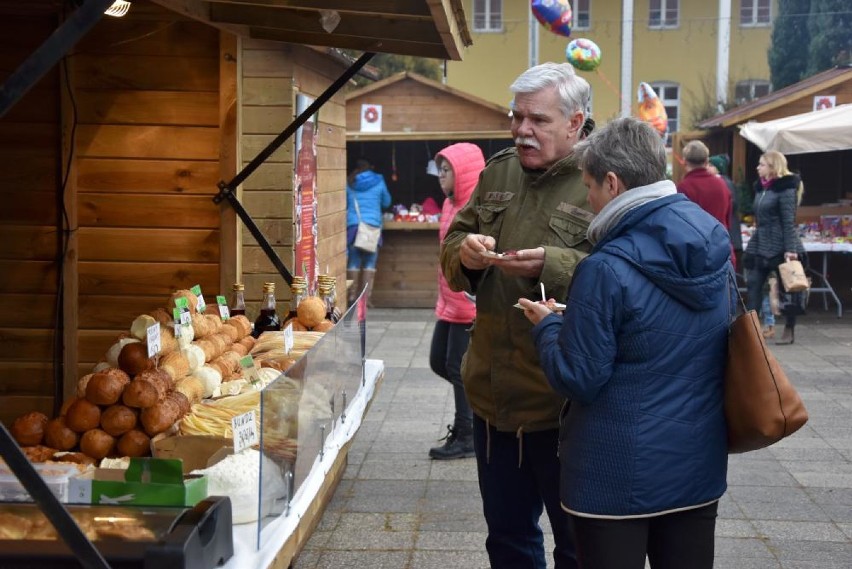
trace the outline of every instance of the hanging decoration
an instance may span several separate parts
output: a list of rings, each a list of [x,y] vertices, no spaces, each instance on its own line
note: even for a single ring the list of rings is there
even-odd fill
[[[601,51],[598,45],[594,42],[585,38],[578,38],[570,41],[566,49],[566,59],[575,68],[582,71],[594,71],[601,64]]]
[[[638,89],[638,111],[639,119],[648,123],[664,138],[668,129],[668,117],[664,105],[652,87],[648,83],[640,82]]]
[[[568,0],[531,0],[531,9],[535,17],[541,24],[552,32],[567,37],[571,35],[571,27],[573,16],[571,5]]]
[[[395,142],[392,142],[391,153],[391,179],[394,183],[398,181],[398,176],[396,160],[396,151]]]

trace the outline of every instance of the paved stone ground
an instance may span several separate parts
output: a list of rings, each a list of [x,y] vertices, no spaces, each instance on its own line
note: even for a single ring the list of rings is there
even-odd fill
[[[427,358],[435,319],[432,310],[371,309],[368,319],[368,357],[384,360],[386,377],[351,448],[347,470],[320,524],[293,567],[297,569],[476,569],[489,567],[483,544],[486,536],[473,459],[442,462],[429,460],[427,453],[452,421],[453,401],[449,386],[430,371]],[[838,320],[833,313],[816,310],[801,319],[794,346],[778,346],[773,349],[803,397],[811,419],[798,433],[770,448],[729,458],[728,492],[721,499],[716,532],[716,569],[852,569],[852,315]]]

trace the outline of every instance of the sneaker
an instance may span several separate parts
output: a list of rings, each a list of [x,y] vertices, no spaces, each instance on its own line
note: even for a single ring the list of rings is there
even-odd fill
[[[472,434],[459,436],[455,428],[449,425],[447,426],[448,432],[446,436],[439,440],[446,440],[445,444],[441,446],[430,448],[429,455],[432,459],[439,460],[447,460],[474,457],[475,453],[473,445]]]

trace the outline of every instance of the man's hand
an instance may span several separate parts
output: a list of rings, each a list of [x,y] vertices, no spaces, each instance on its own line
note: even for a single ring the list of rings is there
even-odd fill
[[[549,307],[545,303],[537,302],[524,298],[520,298],[518,302],[524,310],[524,314],[533,325],[537,325],[540,321],[548,315],[553,313]]]
[[[543,247],[539,247],[534,249],[528,249],[518,250],[513,257],[507,258],[502,258],[488,259],[489,264],[496,266],[507,275],[534,278],[538,278],[541,274],[544,265],[545,255],[545,251]]]
[[[471,270],[482,270],[486,268],[490,265],[490,260],[482,255],[487,251],[493,251],[496,245],[496,240],[492,237],[479,234],[468,234],[462,243],[459,249],[459,258],[462,265]]]

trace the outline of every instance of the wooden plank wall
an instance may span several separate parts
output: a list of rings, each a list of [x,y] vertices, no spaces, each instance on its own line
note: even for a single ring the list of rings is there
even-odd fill
[[[348,100],[346,112],[347,129],[351,131],[360,131],[360,113],[362,104],[382,104],[382,130],[386,132],[435,132],[488,131],[509,132],[509,119],[505,114],[451,93],[443,91],[409,78],[404,78],[382,88]]]
[[[0,189],[0,331],[0,420],[9,425],[14,417],[31,409],[50,413],[52,406],[54,355],[61,361],[61,354],[54,354],[53,334],[57,312],[57,259],[59,252],[59,210],[56,199],[61,182],[59,73],[55,67],[0,120],[0,171],[4,174]],[[34,2],[29,12],[22,13],[5,3],[0,5],[0,81],[5,81],[30,54],[56,29],[59,19],[55,9],[44,2]]]
[[[316,99],[342,72],[343,68],[332,59],[311,49],[295,45],[244,39],[241,43],[241,132],[240,141],[241,165],[246,165],[294,119],[296,94],[301,92]],[[345,291],[345,209],[345,104],[342,94],[338,93],[319,110],[317,179],[319,259],[321,269],[337,276],[337,291]],[[293,236],[293,157],[296,138],[290,138],[243,183],[240,192],[241,201],[290,271],[294,271]],[[275,282],[280,314],[288,309],[289,289],[246,228],[242,226],[242,280],[245,285],[248,317],[253,318],[257,315],[264,282]],[[338,293],[338,299],[342,306],[346,295]]]
[[[167,305],[171,291],[200,284],[208,302],[219,293],[220,208],[212,202],[220,172],[219,32],[212,27],[186,19],[168,10],[145,1],[134,2],[128,15],[122,19],[104,18],[76,47],[70,66],[76,104],[76,160],[77,252],[79,351],[78,373],[83,373],[101,359],[113,340],[139,315]]]

